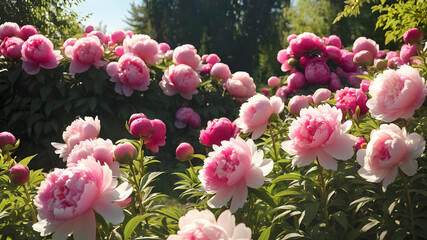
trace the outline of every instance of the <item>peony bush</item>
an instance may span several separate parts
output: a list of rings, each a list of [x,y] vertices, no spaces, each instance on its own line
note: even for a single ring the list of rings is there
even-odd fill
[[[0,79],[3,105],[0,119],[8,129],[0,133],[0,237],[7,239],[310,239],[423,239],[427,231],[426,155],[425,151],[427,128],[425,100],[426,96],[427,54],[422,47],[422,33],[411,28],[403,37],[405,44],[399,53],[381,50],[374,40],[361,37],[355,40],[351,52],[343,47],[339,36],[319,37],[312,33],[292,34],[287,39],[289,46],[277,53],[278,66],[286,75],[269,77],[264,86],[256,86],[248,73],[237,71],[233,73],[216,53],[200,56],[194,46],[186,44],[172,48],[166,43],[158,43],[146,35],[117,31],[107,35],[88,26],[80,38],[65,40],[60,51],[33,27],[4,22],[0,27]],[[22,148],[37,143],[46,147],[46,152],[22,158]],[[48,158],[55,168],[44,166],[39,157],[53,156]],[[178,160],[167,160],[171,154]]]

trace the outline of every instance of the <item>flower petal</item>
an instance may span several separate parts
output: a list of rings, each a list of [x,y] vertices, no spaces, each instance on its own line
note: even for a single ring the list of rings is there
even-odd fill
[[[120,207],[115,204],[114,204],[103,198],[98,198],[94,203],[92,207],[98,213],[102,216],[104,217],[104,219],[111,223],[115,225],[120,224],[124,219],[124,215],[123,211]]]
[[[96,237],[96,223],[94,211],[90,210],[85,213],[74,219],[72,225],[74,226],[73,231],[73,238],[76,240],[95,239]]]
[[[406,175],[411,176],[415,175],[416,171],[417,173],[418,166],[418,162],[414,159],[410,159],[404,162],[403,161],[399,163],[399,166],[400,168]]]
[[[236,184],[233,195],[230,208],[230,211],[233,213],[237,211],[237,209],[243,207],[245,202],[248,195],[248,192],[246,182],[243,178],[241,181]]]
[[[341,134],[336,137],[335,141],[331,145],[324,148],[323,147],[323,151],[334,157],[335,159],[344,160],[350,159],[354,154],[354,150],[353,148],[357,141],[357,138],[349,134]]]
[[[214,208],[219,208],[225,205],[229,201],[232,196],[234,192],[234,188],[223,188],[216,192],[216,193],[207,203],[209,207]]]
[[[318,159],[319,162],[322,167],[326,169],[335,170],[333,171],[337,170],[337,161],[329,154],[323,151],[319,151],[317,155]]]
[[[218,217],[217,224],[223,228],[224,228],[228,236],[232,236],[235,230],[235,218],[231,213],[229,210],[226,210]]]
[[[248,170],[248,171],[245,177],[247,186],[256,189],[260,188],[264,183],[265,178],[261,169],[260,168],[252,167]]]

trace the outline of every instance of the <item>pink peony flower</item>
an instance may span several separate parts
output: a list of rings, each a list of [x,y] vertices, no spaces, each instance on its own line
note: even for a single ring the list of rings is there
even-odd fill
[[[219,208],[225,205],[232,198],[230,209],[233,213],[239,208],[243,207],[248,193],[247,186],[255,189],[259,188],[264,184],[265,176],[270,173],[273,168],[273,161],[270,159],[263,159],[263,152],[257,149],[252,139],[245,141],[239,137],[233,138],[228,141],[223,141],[221,146],[213,145],[213,151],[209,153],[209,157],[205,159],[203,168],[199,172],[199,178],[205,191],[210,194],[216,194],[207,202],[209,207],[215,208]]]
[[[338,63],[342,62],[341,61],[341,52],[340,48],[339,48],[335,46],[325,46],[322,48],[324,57],[327,57],[325,58],[330,59]]]
[[[366,141],[363,137],[357,137],[357,142],[355,146],[355,149],[356,151],[361,149],[363,149],[361,148],[366,149],[367,142]]]
[[[221,60],[217,54],[214,53],[209,55],[206,58],[206,62],[212,65],[216,65],[215,64],[220,62]]]
[[[4,132],[0,132],[0,148],[8,144],[14,146],[16,142],[16,138],[15,137],[12,133],[5,131]]]
[[[406,45],[402,45],[400,52],[400,58],[404,64],[410,63],[412,59],[411,58],[412,56],[416,56],[418,55],[417,50],[417,45],[413,45],[405,44]]]
[[[170,49],[170,48],[169,44],[168,44],[164,42],[160,43],[159,42],[159,47],[162,52],[165,53],[169,51]]]
[[[342,46],[341,40],[338,36],[334,35],[330,35],[327,39],[327,44],[331,46],[334,46],[338,48],[341,48]]]
[[[89,33],[95,30],[95,28],[91,25],[89,25],[84,28],[84,33]]]
[[[332,94],[330,90],[325,88],[318,88],[313,95],[313,100],[315,105],[317,105],[321,102],[326,101],[328,101]]]
[[[20,36],[20,29],[18,24],[13,22],[6,22],[0,25],[0,40],[4,40],[7,37]]]
[[[205,73],[210,73],[211,69],[212,69],[212,65],[210,64],[203,64],[202,67],[203,65],[202,72]]]
[[[89,33],[88,33],[86,37],[95,37],[99,39],[97,40],[99,40],[101,44],[106,44],[108,42],[107,39],[108,36],[104,36],[106,35],[102,32],[100,31],[95,31],[97,30],[93,31]]]
[[[22,67],[27,74],[33,75],[37,74],[40,70],[41,67],[48,69],[52,69],[58,66],[60,60],[63,58],[60,54],[60,50],[54,50],[54,47],[51,41],[45,37],[41,35],[37,34],[32,36],[26,41],[23,43],[21,51],[22,59],[23,60]]]
[[[147,118],[145,114],[141,113],[134,113],[136,114],[132,114],[128,121],[128,125],[131,125],[134,120],[141,118]]]
[[[321,57],[314,57],[308,62],[306,67],[305,68],[305,77],[308,83],[322,84],[326,84],[328,82],[330,75],[330,71],[325,59]]]
[[[354,72],[358,70],[358,66],[353,62],[353,60],[355,53],[347,51],[349,50],[342,49],[341,52],[341,68],[347,72]]]
[[[38,222],[33,225],[33,229],[41,234],[41,236],[46,236],[52,234],[52,239],[66,239],[71,232],[75,239],[96,239],[96,223],[94,210],[107,221],[115,225],[120,224],[124,219],[124,215],[122,209],[114,202],[123,201],[132,193],[132,188],[129,183],[125,182],[117,187],[117,180],[112,177],[112,173],[108,166],[102,165],[89,156],[89,159],[81,160],[77,164],[66,169],[56,169],[48,175],[39,188],[34,203],[38,210]]]
[[[287,49],[283,49],[279,51],[277,55],[277,60],[282,64],[281,69],[284,72],[286,72],[293,69],[294,68],[290,66],[288,62],[289,58],[290,58],[288,54]]]
[[[393,124],[382,124],[379,129],[374,129],[371,133],[369,142],[366,149],[360,149],[357,153],[357,162],[361,165],[361,169],[358,172],[360,176],[364,178],[369,182],[383,182],[383,190],[394,181],[398,173],[398,167],[408,176],[412,176],[416,173],[418,166],[416,159],[422,155],[425,147],[425,142],[422,136],[416,133],[412,133],[408,135],[405,128],[401,129],[397,126]]]
[[[336,107],[342,111],[344,116],[347,112],[347,109],[351,110],[351,113],[354,114],[356,113],[356,108],[359,107],[361,115],[366,113],[368,111],[368,107],[366,105],[367,99],[367,95],[363,93],[364,92],[360,89],[351,88],[345,87],[345,88],[336,92],[335,99],[336,103]]]
[[[282,112],[284,108],[284,104],[280,98],[276,96],[272,96],[269,100],[265,95],[257,94],[246,101],[241,107],[239,113],[239,118],[235,122],[237,126],[241,129],[243,133],[247,133],[252,132],[251,138],[255,140],[261,136],[266,130],[270,116],[273,114],[278,114]]]
[[[355,54],[353,59],[354,63],[355,63],[360,66],[370,66],[373,64],[374,58],[371,52],[370,52],[366,50],[361,50],[363,51],[360,51],[356,54]]]
[[[38,32],[34,26],[32,25],[25,25],[20,29],[20,33],[19,35],[24,41],[28,39],[31,36],[38,34]]]
[[[263,92],[261,93],[267,96],[269,95],[270,91],[270,90],[266,88],[262,88],[261,92]]]
[[[70,46],[70,47],[74,46],[74,45],[77,41],[77,39],[75,38],[70,38],[66,40],[63,44],[62,50],[63,48],[64,52],[66,48]]]
[[[124,55],[124,50],[123,46],[116,46],[114,50],[116,56],[117,55],[119,57],[120,57]]]
[[[55,153],[60,155],[58,156],[62,158],[65,163],[68,157],[75,145],[79,144],[82,141],[88,139],[93,139],[99,136],[100,128],[100,122],[97,116],[94,120],[92,117],[85,117],[84,120],[80,118],[72,122],[66,129],[63,133],[63,139],[65,144],[58,143],[52,142],[52,146],[56,148]]]
[[[330,74],[330,79],[328,83],[328,86],[331,91],[336,91],[342,88],[341,80],[340,79],[336,73],[332,72]]]
[[[119,30],[112,32],[110,36],[111,40],[111,42],[113,45],[117,43],[124,42],[122,41],[126,38],[126,34],[122,31]]]
[[[427,91],[424,78],[422,78],[417,70],[407,65],[403,65],[397,70],[386,70],[382,73],[378,74],[374,81],[370,83],[369,94],[373,97],[367,101],[367,106],[372,116],[380,121],[391,122],[399,118],[407,119],[413,116],[414,112],[422,105],[426,97]]]
[[[178,65],[183,64],[190,66],[190,67],[199,74],[202,70],[202,62],[201,58],[197,53],[197,51],[194,46],[189,44],[185,44],[176,48],[175,49],[173,53],[173,62]]]
[[[299,117],[292,122],[289,131],[289,141],[282,142],[282,149],[288,153],[295,156],[292,162],[292,166],[302,167],[310,164],[317,158],[320,165],[326,169],[337,170],[337,161],[334,159],[343,160],[348,160],[354,155],[353,147],[356,143],[356,137],[346,133],[350,128],[352,123],[350,120],[341,125],[342,116],[342,112],[336,108],[329,105],[321,105],[317,108],[310,107],[302,109]]]
[[[160,49],[160,47],[158,43],[147,35],[136,34],[131,37],[124,40],[123,45],[125,53],[132,53],[141,58],[146,63],[150,65],[154,65],[158,62],[163,58],[164,54]]]
[[[153,130],[154,130],[150,120],[146,118],[139,118],[137,119],[136,119],[129,124],[129,129],[132,135],[133,135],[138,138],[147,138],[151,135]]]
[[[166,142],[165,143],[166,133],[166,126],[162,121],[158,119],[153,119],[155,120],[151,120],[151,123],[153,128],[153,132],[148,139],[144,139],[144,143],[147,148],[154,152],[158,152],[159,150],[159,146],[164,146]]]
[[[280,87],[280,79],[278,77],[274,76],[273,76],[269,78],[268,81],[268,85],[272,88],[276,88]]]
[[[321,44],[321,40],[319,37],[312,33],[311,33],[306,32],[299,35],[294,39],[290,41],[289,47],[294,56],[297,57],[304,55],[307,51],[314,49],[320,49]]]
[[[228,81],[224,84],[224,88],[232,95],[236,98],[239,99],[244,100],[255,95],[256,93],[256,86],[253,79],[248,73],[244,72],[237,72],[233,74],[232,78],[227,80]]]
[[[305,85],[306,80],[304,74],[300,72],[296,72],[294,73],[293,73],[287,78],[288,86],[294,90],[297,90],[301,88]]]
[[[148,86],[150,83],[150,69],[146,65],[143,60],[131,53],[126,53],[120,57],[119,62],[111,62],[107,65],[106,70],[108,74],[111,78],[110,80],[116,83],[115,87],[115,91],[120,94],[124,94],[126,96],[131,96],[134,90],[143,91],[148,90]]]
[[[295,92],[296,91],[288,86],[285,85],[278,88],[275,94],[275,96],[279,97],[282,101],[282,102],[286,102],[287,97]]]
[[[190,66],[183,64],[179,65],[172,65],[167,69],[165,71],[161,81],[160,80],[159,85],[162,89],[165,95],[171,96],[178,93],[184,98],[188,100],[192,100],[192,95],[199,93],[197,89],[201,82],[200,78],[197,72],[195,72]]]
[[[138,154],[138,152],[134,145],[129,142],[126,142],[119,144],[115,147],[114,152],[114,160],[122,164],[126,164],[130,162],[132,160],[137,158]]]
[[[360,89],[361,89],[363,93],[367,93],[369,92],[369,88],[371,83],[371,81],[365,80],[363,79],[360,84]]]
[[[405,64],[400,57],[394,57],[390,59],[389,58],[387,65],[388,68],[394,68],[399,67]]]
[[[380,54],[379,53],[379,46],[374,40],[366,38],[367,37],[358,37],[353,44],[353,49],[352,49],[355,54],[363,50],[366,50],[372,53],[374,59],[375,58]]]
[[[235,123],[231,122],[227,117],[223,117],[218,119],[213,119],[212,121],[208,121],[206,129],[200,130],[200,139],[203,144],[209,146],[216,145],[220,145],[222,141],[226,141],[236,137],[239,134],[240,130]]]
[[[29,171],[27,167],[23,165],[18,164],[9,169],[10,178],[12,182],[16,184],[21,185],[25,184],[29,179],[30,175]]]
[[[228,65],[223,63],[218,63],[214,65],[213,64],[211,71],[210,69],[210,74],[212,78],[216,78],[221,79],[222,83],[223,82],[227,81],[230,77],[231,76],[231,72]]]
[[[190,128],[196,129],[200,127],[201,121],[199,114],[196,113],[192,108],[188,107],[181,107],[176,113],[176,121],[175,119],[174,125],[178,128],[185,128],[188,122]]]
[[[194,153],[194,149],[190,144],[186,142],[183,142],[179,144],[179,145],[176,149],[176,157],[181,161],[187,161],[192,159],[194,157],[192,156]]]
[[[420,30],[416,28],[414,28],[407,30],[403,35],[403,41],[408,44],[413,44],[423,39],[423,34]]]
[[[110,139],[105,140],[101,138],[95,139],[88,139],[81,141],[73,148],[68,156],[67,161],[67,166],[71,166],[72,164],[76,164],[79,160],[88,158],[90,156],[103,165],[112,165],[114,158],[114,154],[113,156],[115,146]]]
[[[223,211],[216,221],[214,214],[208,210],[201,211],[194,209],[187,212],[184,216],[179,219],[179,230],[176,235],[170,235],[166,240],[187,240],[191,239],[206,240],[218,240],[222,239],[237,240],[251,240],[251,230],[242,223],[235,225],[235,218],[229,210]]]
[[[11,38],[6,38],[0,45],[0,54],[4,56],[6,58],[11,58],[16,60],[21,58],[21,54],[22,46],[24,42],[21,38],[15,37],[9,37]]]
[[[292,34],[288,36],[287,39],[287,43],[290,43],[292,40],[297,38],[297,35],[296,34]]]
[[[69,69],[70,74],[82,73],[88,70],[93,64],[97,67],[103,67],[107,65],[107,62],[102,60],[104,49],[100,41],[97,37],[83,37],[76,41],[72,47],[66,47],[65,52],[66,56],[72,59],[70,64]]]
[[[310,105],[309,100],[304,96],[295,96],[291,98],[288,104],[289,112],[296,116],[299,116],[300,111],[304,108],[308,108]]]

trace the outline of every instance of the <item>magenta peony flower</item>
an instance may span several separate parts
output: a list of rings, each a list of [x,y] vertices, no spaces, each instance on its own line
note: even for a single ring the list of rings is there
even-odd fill
[[[290,74],[288,78],[287,79],[288,85],[291,89],[296,90],[300,89],[301,88],[305,85],[306,80],[304,74],[300,72],[295,72],[291,74]]]
[[[222,83],[223,82],[227,81],[230,77],[231,76],[231,72],[228,65],[223,63],[218,63],[214,65],[213,64],[211,71],[210,69],[210,74],[212,78],[216,78],[221,79]]]
[[[310,105],[309,100],[304,96],[295,96],[291,98],[288,104],[289,112],[296,116],[299,116],[300,111],[304,108],[308,108]]]
[[[117,55],[119,57],[120,57],[124,55],[124,50],[123,46],[116,46],[114,50],[116,56]]]
[[[56,169],[47,176],[38,189],[38,193],[34,200],[34,204],[38,209],[38,222],[33,225],[33,229],[41,234],[41,236],[46,236],[52,234],[52,239],[66,239],[70,233],[73,233],[74,239],[95,239],[96,235],[96,223],[94,210],[107,221],[115,225],[120,224],[124,219],[124,215],[122,209],[114,202],[123,201],[132,193],[132,188],[129,183],[125,182],[117,187],[117,180],[112,177],[112,173],[108,166],[102,165],[89,156],[89,159],[81,160],[77,164],[66,169]]]
[[[353,47],[352,49],[355,54],[363,50],[366,50],[372,53],[374,59],[375,58],[380,54],[379,53],[379,46],[374,40],[366,38],[367,37],[360,37],[353,42]]]
[[[150,120],[146,118],[139,118],[137,119],[136,119],[129,124],[129,129],[132,135],[133,135],[138,138],[142,138],[146,139],[147,138],[151,135],[153,130],[154,130]]]
[[[253,79],[248,73],[244,72],[237,72],[233,74],[232,78],[228,79],[226,83],[224,84],[224,88],[232,95],[236,98],[241,100],[245,100],[250,97],[254,96],[256,93],[256,86]]]
[[[321,105],[317,108],[310,107],[302,109],[299,117],[292,122],[289,131],[289,141],[282,142],[282,149],[288,153],[295,156],[292,162],[292,166],[302,167],[310,164],[317,158],[320,165],[326,169],[337,170],[337,161],[334,159],[343,160],[348,160],[353,156],[354,152],[353,147],[356,143],[357,139],[353,136],[345,133],[350,129],[352,123],[350,120],[341,125],[342,116],[342,112],[336,108],[329,105]]]
[[[357,137],[357,141],[355,147],[355,149],[356,151],[361,149],[363,149],[361,148],[366,149],[367,142],[366,141],[363,137]]]
[[[83,37],[76,41],[74,45],[71,48],[70,46],[65,48],[65,52],[66,56],[72,59],[69,69],[70,74],[82,73],[88,70],[93,64],[97,67],[104,67],[108,63],[100,59],[103,57],[104,49],[99,39],[95,37]]]
[[[65,51],[66,51],[65,49],[70,46],[70,47],[74,46],[74,45],[77,41],[77,39],[75,38],[70,38],[66,40],[63,44],[62,50],[63,49]]]
[[[213,53],[209,55],[206,58],[206,62],[210,64],[215,65],[215,64],[220,62],[221,60],[217,54]]]
[[[282,101],[282,102],[286,102],[287,97],[295,92],[296,91],[288,86],[285,85],[278,88],[275,94],[275,96],[279,97]]]
[[[89,25],[84,28],[84,33],[89,33],[95,30],[95,28],[91,25]]]
[[[21,27],[19,36],[25,41],[26,40],[31,36],[38,34],[38,32],[34,26],[32,25],[23,25],[25,26]]]
[[[328,82],[330,75],[330,71],[325,59],[321,57],[314,57],[308,62],[306,67],[305,68],[305,77],[308,83],[321,84],[325,84]]]
[[[138,57],[131,53],[126,53],[120,57],[119,62],[111,62],[107,65],[106,70],[109,76],[111,77],[111,81],[116,83],[115,87],[115,91],[120,94],[124,94],[126,96],[131,96],[134,90],[143,91],[148,90],[148,86],[150,83],[150,69],[146,65],[142,59]]]
[[[160,43],[159,44],[159,49],[164,53],[168,52],[170,49],[170,48],[169,44],[168,44],[164,42]]]
[[[16,184],[21,185],[25,184],[29,179],[30,175],[29,171],[27,167],[19,164],[16,165],[9,169],[10,178],[12,182]]]
[[[321,45],[321,40],[319,37],[312,33],[305,32],[305,33],[300,34],[294,39],[290,41],[289,47],[291,50],[293,56],[298,57],[302,56],[303,55],[308,51],[314,49],[320,49]]]
[[[406,45],[402,45],[400,52],[400,58],[404,64],[410,63],[412,59],[410,58],[418,55],[417,50],[417,45],[413,45],[405,44]]]
[[[391,183],[394,181],[398,173],[398,167],[408,176],[412,176],[416,173],[418,166],[416,159],[422,155],[425,147],[425,142],[422,136],[416,133],[412,133],[408,135],[405,128],[401,129],[396,124],[382,124],[379,129],[374,129],[371,133],[369,142],[366,149],[360,149],[357,153],[357,160],[361,167],[358,173],[369,182],[383,182],[383,191]]]
[[[147,35],[136,34],[131,37],[124,40],[123,45],[125,53],[132,53],[141,58],[146,63],[150,65],[154,65],[161,60],[164,56],[163,52],[161,51],[158,43]]]
[[[108,37],[110,36],[105,36],[105,34],[103,32],[99,31],[95,31],[97,30],[93,31],[87,34],[86,37],[95,37],[99,39],[97,40],[99,40],[101,44],[105,44],[108,43],[107,38]]]
[[[335,46],[323,46],[322,48],[324,57],[327,57],[325,58],[330,59],[338,63],[342,62],[341,61],[341,52],[340,48],[339,48]]]
[[[331,46],[336,46],[334,47],[340,48],[342,47],[342,43],[340,38],[338,36],[334,35],[330,35],[327,39],[327,44]]]
[[[23,60],[22,67],[27,74],[33,75],[37,74],[40,70],[41,67],[48,69],[52,69],[58,66],[60,60],[63,58],[60,54],[60,50],[54,50],[54,47],[51,41],[45,37],[41,35],[37,34],[32,36],[26,41],[23,43],[21,51],[22,59]]]
[[[159,85],[162,89],[165,95],[171,96],[178,93],[184,98],[188,100],[192,100],[192,95],[199,93],[197,89],[201,82],[200,78],[197,72],[195,72],[190,66],[183,64],[179,65],[172,65],[167,69],[165,71],[161,81],[160,80]]]
[[[354,72],[358,70],[359,69],[357,65],[353,62],[353,60],[355,53],[347,51],[349,50],[342,49],[341,52],[341,67],[347,72]]]
[[[287,43],[290,43],[292,40],[297,38],[297,35],[295,34],[290,34],[287,38]]]
[[[5,131],[4,132],[0,132],[0,148],[1,148],[7,144],[14,146],[16,142],[16,138],[15,137],[12,133]]]
[[[94,120],[92,117],[85,117],[84,120],[80,118],[72,122],[66,129],[63,133],[63,139],[65,144],[58,143],[52,142],[52,146],[56,148],[55,153],[60,155],[58,156],[62,158],[65,163],[68,157],[74,146],[78,144],[82,141],[88,139],[93,139],[99,136],[100,128],[100,122],[97,116]]]
[[[360,89],[361,89],[363,93],[367,93],[369,92],[369,88],[371,83],[371,81],[365,80],[363,79],[360,84]]]
[[[342,111],[344,116],[347,112],[347,109],[350,109],[352,114],[356,114],[356,108],[359,107],[361,115],[366,113],[369,109],[366,105],[367,99],[367,95],[363,93],[364,92],[360,89],[351,88],[345,87],[345,88],[336,92],[335,99],[336,103],[336,107]]]
[[[22,46],[24,42],[21,38],[15,37],[9,37],[11,38],[6,38],[0,45],[0,54],[4,56],[6,58],[11,58],[16,60],[21,58],[22,55],[21,54]]]
[[[123,31],[119,30],[112,32],[110,36],[111,40],[111,42],[113,45],[117,43],[124,42],[122,41],[126,38],[126,34]]]
[[[237,240],[251,240],[251,230],[242,223],[235,225],[235,218],[229,210],[224,211],[218,218],[218,220],[215,220],[215,215],[208,210],[201,211],[194,209],[187,212],[185,216],[181,217],[178,225],[180,229],[176,235],[170,235],[166,240],[187,240],[191,239],[204,240],[218,240],[222,239]]]
[[[336,73],[332,72],[330,74],[330,79],[328,83],[328,86],[331,91],[336,91],[342,88],[341,80],[340,79]]]
[[[372,116],[380,121],[391,122],[399,118],[407,119],[413,116],[414,112],[422,105],[426,97],[427,91],[424,78],[422,78],[417,70],[407,65],[403,65],[397,70],[386,70],[382,73],[378,74],[374,81],[370,83],[369,94],[373,97],[367,101],[367,106]]]
[[[216,194],[207,202],[209,207],[215,208],[219,208],[225,205],[232,198],[230,209],[233,213],[239,208],[243,207],[247,197],[248,192],[247,187],[258,189],[264,184],[265,176],[270,173],[273,168],[273,161],[270,159],[263,159],[263,152],[257,149],[253,141],[250,139],[246,142],[239,137],[233,138],[228,141],[223,141],[221,146],[213,145],[214,151],[209,153],[209,157],[205,159],[203,168],[199,172],[199,178],[205,191],[210,194]]]
[[[273,88],[277,88],[280,87],[280,79],[278,77],[274,76],[273,76],[268,79],[268,83],[269,87]]]
[[[237,126],[241,129],[243,133],[247,133],[252,132],[251,138],[255,140],[261,136],[266,130],[270,116],[273,114],[278,114],[282,112],[284,108],[284,104],[280,98],[276,96],[272,96],[269,100],[265,95],[257,94],[246,101],[241,107],[239,113],[239,118],[235,122]]]
[[[232,122],[226,117],[223,117],[218,119],[213,119],[212,121],[208,121],[206,129],[200,130],[200,139],[203,144],[209,146],[216,145],[220,145],[222,141],[226,141],[231,139],[237,137],[240,131],[236,124]]]
[[[176,48],[175,49],[173,53],[173,62],[178,65],[183,64],[190,66],[190,67],[199,74],[202,70],[202,62],[201,58],[197,53],[197,51],[194,46],[189,44],[185,44]]]
[[[193,158],[194,150],[194,149],[190,144],[186,142],[183,142],[179,144],[179,145],[176,149],[176,157],[181,161],[187,161]]]
[[[13,22],[6,22],[0,25],[0,40],[3,40],[8,37],[19,36],[20,36],[20,28],[18,24]]]
[[[128,121],[128,125],[131,125],[133,121],[139,118],[147,118],[145,114],[141,113],[134,113],[136,114],[132,114]]]
[[[413,44],[423,39],[423,34],[420,30],[416,28],[414,28],[407,30],[403,35],[403,41],[408,44]]]
[[[155,120],[151,120],[151,123],[153,128],[153,132],[148,139],[144,139],[144,143],[147,148],[154,152],[158,152],[159,150],[159,146],[164,146],[166,142],[165,143],[166,133],[166,126],[162,121],[158,119],[153,119]]]

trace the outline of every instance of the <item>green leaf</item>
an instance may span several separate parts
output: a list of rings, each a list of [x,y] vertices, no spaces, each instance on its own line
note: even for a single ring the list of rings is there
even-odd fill
[[[135,229],[139,224],[142,220],[146,218],[146,215],[138,215],[140,216],[133,217],[126,225],[124,231],[124,238],[125,240],[129,239],[132,235],[132,234]]]
[[[378,220],[371,218],[369,220],[370,222],[368,224],[364,225],[360,231],[362,232],[366,232],[378,224],[379,222]]]
[[[271,231],[273,226],[271,226],[269,227],[263,231],[259,238],[257,239],[260,240],[268,240],[270,237]]]
[[[303,217],[303,219],[302,219],[307,227],[309,226],[312,221],[313,221],[319,210],[321,204],[319,203],[321,202],[317,202],[315,203],[311,203],[306,205],[306,210],[302,213],[301,217]]]
[[[298,173],[287,173],[289,174],[285,174],[278,177],[272,180],[272,183],[276,183],[281,181],[290,180],[301,180],[302,178],[302,176]]]
[[[18,164],[22,165],[27,166],[28,164],[37,154],[33,154],[35,155],[29,156],[18,162]]]
[[[347,231],[348,225],[347,215],[343,212],[339,211],[341,212],[334,213],[332,216],[336,221],[336,222],[344,228],[344,231]]]
[[[298,238],[302,238],[305,236],[299,233],[290,233],[286,235],[285,236],[282,240],[293,239]]]
[[[40,95],[42,100],[45,101],[46,101],[47,98],[52,91],[54,89],[50,86],[44,86],[40,88]]]
[[[149,174],[145,174],[141,180],[140,181],[141,190],[145,189],[154,179],[163,173],[164,172],[152,172]]]
[[[281,191],[275,194],[275,196],[279,197],[283,196],[296,195],[302,194],[298,191],[287,189],[288,190]]]
[[[274,208],[277,206],[274,200],[274,196],[273,196],[264,189],[265,188],[255,189],[249,188],[249,192],[253,193],[253,194],[266,203],[270,206]]]

